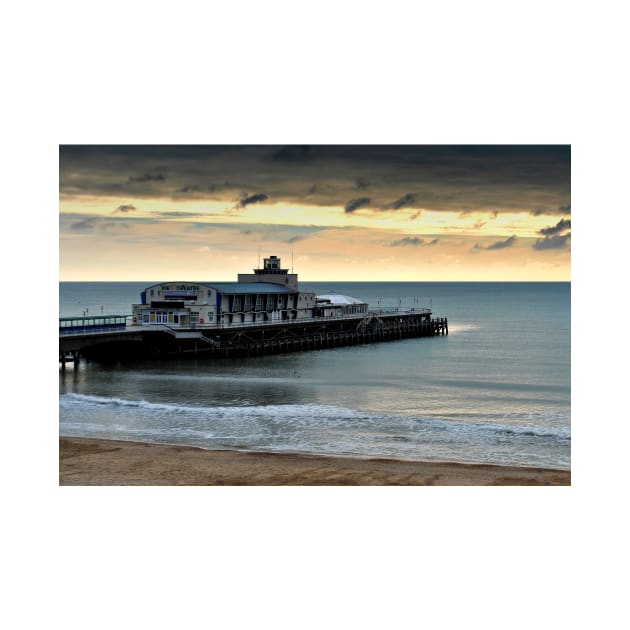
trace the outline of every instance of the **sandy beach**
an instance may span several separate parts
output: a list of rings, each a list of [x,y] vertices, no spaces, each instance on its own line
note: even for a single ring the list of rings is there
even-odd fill
[[[98,439],[59,437],[59,485],[138,485],[142,486],[201,485],[255,485],[270,486],[291,485],[334,486],[357,485],[363,486],[380,485],[485,486],[557,485],[566,486],[571,484],[571,471],[525,467],[426,462],[415,462],[386,459],[318,456],[314,455],[208,450],[191,447],[162,445]]]

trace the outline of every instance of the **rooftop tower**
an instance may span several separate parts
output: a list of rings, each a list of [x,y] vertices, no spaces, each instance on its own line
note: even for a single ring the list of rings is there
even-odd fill
[[[238,274],[238,283],[253,282],[260,282],[280,284],[294,290],[298,290],[298,283],[297,274],[289,273],[289,270],[281,268],[281,259],[274,255],[264,259],[264,264],[262,269],[258,268],[253,270],[254,274]]]

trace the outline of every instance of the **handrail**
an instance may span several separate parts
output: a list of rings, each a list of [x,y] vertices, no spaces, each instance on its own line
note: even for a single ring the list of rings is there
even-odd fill
[[[423,315],[432,313],[431,309],[423,308],[387,307],[380,309],[370,310],[366,313],[323,317],[316,317],[300,319],[229,323],[218,322],[210,324],[195,324],[185,328],[180,332],[199,332],[199,338],[204,338],[203,331],[224,330],[263,326],[275,327],[296,326],[312,323],[332,323],[338,321],[356,320],[361,321],[374,316],[401,314],[416,314]],[[123,328],[104,330],[88,329],[64,333],[60,332],[63,336],[80,335],[89,333],[98,334],[138,330],[161,330],[177,338],[179,331],[166,324],[158,324],[127,326]],[[216,341],[207,337],[203,340],[211,344],[216,344]],[[436,318],[431,321],[440,322],[445,318]]]

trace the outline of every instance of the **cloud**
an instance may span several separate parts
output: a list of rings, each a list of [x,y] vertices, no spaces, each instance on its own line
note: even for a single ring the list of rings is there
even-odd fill
[[[467,211],[564,215],[569,213],[571,149],[568,145],[325,145],[303,146],[232,145],[60,145],[60,197],[62,201],[79,200],[83,197],[118,197],[123,205],[132,194],[135,200],[188,195],[193,199],[219,201],[231,205],[247,191],[262,191],[276,202],[340,208],[369,190],[370,207],[378,217],[378,211],[417,208],[430,211],[462,212]],[[135,171],[129,176],[130,163]]]
[[[204,216],[223,216],[219,213],[207,213],[197,212],[175,211],[155,211],[150,213],[155,216],[169,218],[190,218]]]
[[[143,175],[135,177],[136,176],[129,176],[128,181],[131,182],[148,182],[161,181],[165,181],[166,177],[163,173],[150,174],[148,173]]]
[[[489,250],[493,250],[502,249],[510,247],[514,245],[516,241],[516,235],[513,235],[504,241],[500,241],[492,244],[486,248]]]
[[[539,230],[539,233],[545,236],[552,236],[571,229],[571,220],[561,219],[556,225]]]
[[[254,194],[249,196],[244,196],[239,200],[238,205],[241,209],[248,205],[265,201],[269,198],[267,194],[263,193]]]
[[[97,217],[88,217],[76,222],[70,224],[69,229],[72,231],[82,232],[87,231],[92,231],[96,226],[98,221]]]
[[[545,236],[544,239],[538,239],[533,246],[533,249],[540,251],[546,250],[561,249],[565,248],[571,237],[571,233],[564,235]]]
[[[417,237],[406,237],[399,239],[390,243],[390,247],[407,246],[419,246],[424,244],[425,240],[421,238]]]
[[[129,229],[129,225],[126,223],[119,220],[112,219],[108,220],[100,217],[93,216],[91,217],[86,217],[69,225],[68,230],[75,232],[92,232],[96,230],[100,230],[104,231],[111,230],[125,230]]]
[[[428,243],[429,246],[436,245],[439,241],[441,239],[436,238],[434,239]]]
[[[530,214],[535,216],[546,215],[555,215],[559,214],[566,215],[571,215],[571,204],[556,207],[552,208],[537,207],[531,210]]]
[[[291,244],[305,239],[309,237],[302,235],[296,235],[289,238],[285,241],[286,243]]]
[[[307,146],[297,146],[289,145],[273,152],[271,157],[273,161],[294,162],[301,162],[308,159],[311,153],[311,147]]]
[[[387,206],[390,209],[398,210],[399,209],[412,206],[417,200],[418,196],[414,193],[407,193],[402,197]]]
[[[136,210],[136,207],[130,204],[126,204],[124,205],[120,205],[112,212],[115,213],[127,213]]]
[[[178,193],[182,193],[185,194],[194,192],[198,192],[201,188],[197,185],[187,185],[175,191]],[[207,187],[209,191],[214,191],[215,189],[214,185],[211,185]]]
[[[349,201],[345,204],[344,209],[346,213],[351,213],[363,207],[367,207],[371,202],[371,198],[365,197],[359,197],[361,198],[356,198]]]
[[[516,235],[513,235],[504,241],[500,241],[492,244],[485,249],[489,250],[495,250],[502,249],[510,247],[514,245],[516,240]]]

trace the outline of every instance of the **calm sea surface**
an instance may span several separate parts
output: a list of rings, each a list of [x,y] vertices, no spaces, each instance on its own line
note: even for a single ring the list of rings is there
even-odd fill
[[[301,289],[324,293],[331,290],[365,300],[372,306],[431,306],[435,316],[448,316],[450,335],[255,358],[179,360],[112,366],[81,362],[79,368],[60,371],[60,434],[220,448],[391,457],[406,459],[498,463],[570,468],[570,283],[405,283],[301,282]],[[153,282],[60,282],[60,316],[91,314],[131,314],[131,304],[139,301],[140,291]]]

